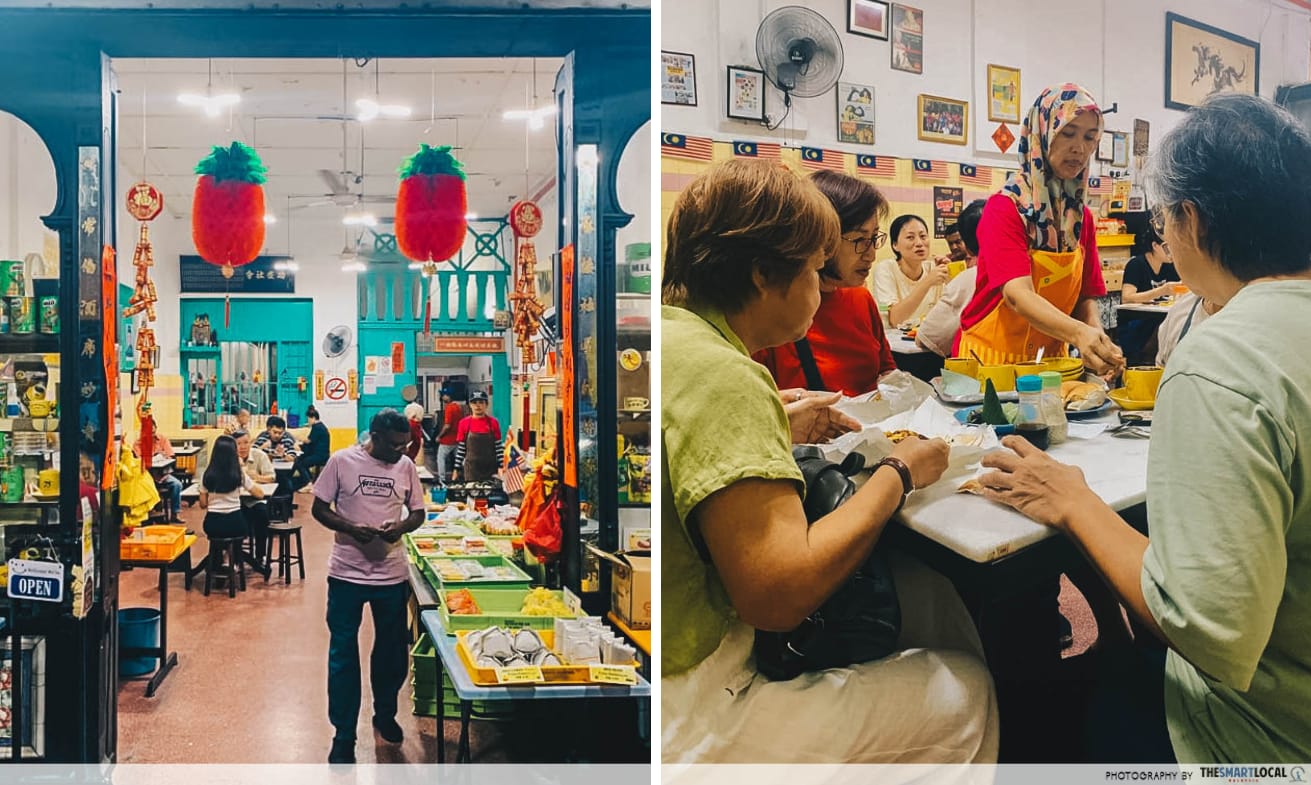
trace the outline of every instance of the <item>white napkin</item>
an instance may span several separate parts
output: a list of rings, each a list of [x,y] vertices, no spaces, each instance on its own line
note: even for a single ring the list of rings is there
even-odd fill
[[[960,374],[944,369],[941,375],[941,387],[944,394],[954,397],[976,394],[980,393],[980,384],[977,379],[966,375]]]
[[[1068,437],[1079,439],[1092,439],[1104,432],[1107,427],[1107,423],[1075,423],[1071,422],[1068,426]]]

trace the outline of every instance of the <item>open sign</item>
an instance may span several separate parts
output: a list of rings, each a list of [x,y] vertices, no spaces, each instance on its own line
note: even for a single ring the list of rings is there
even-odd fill
[[[17,559],[10,559],[8,563],[9,573],[7,590],[9,598],[61,603],[63,597],[65,571],[63,563]]]

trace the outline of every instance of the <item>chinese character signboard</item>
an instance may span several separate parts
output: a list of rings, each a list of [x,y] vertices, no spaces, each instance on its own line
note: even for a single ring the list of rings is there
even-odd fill
[[[275,269],[276,263],[289,261],[289,256],[260,256],[250,263],[236,268],[231,279],[223,279],[221,267],[207,263],[199,255],[182,255],[180,261],[181,293],[228,293],[293,294],[295,290],[295,272]]]

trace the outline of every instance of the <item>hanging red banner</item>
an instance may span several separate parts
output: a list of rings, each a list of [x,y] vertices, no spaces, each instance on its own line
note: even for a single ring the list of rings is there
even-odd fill
[[[574,296],[574,247],[570,245],[561,250],[561,322],[560,379],[562,414],[563,482],[571,488],[577,488],[577,444],[574,360],[573,308]]]
[[[405,372],[405,345],[401,342],[393,342],[391,345],[391,360],[392,372],[398,374]]]

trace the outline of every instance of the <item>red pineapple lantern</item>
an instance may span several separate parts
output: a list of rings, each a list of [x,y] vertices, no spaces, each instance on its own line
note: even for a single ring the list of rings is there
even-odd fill
[[[419,151],[405,161],[399,171],[401,179],[396,201],[395,234],[399,250],[408,258],[424,263],[424,275],[429,276],[436,272],[436,263],[448,260],[457,254],[463,245],[467,229],[467,196],[464,172],[461,163],[452,156],[450,146],[433,147],[421,143]],[[425,299],[424,332],[430,332],[430,303]]]
[[[232,278],[234,268],[247,264],[255,259],[263,246],[265,234],[264,182],[266,169],[253,149],[239,142],[234,142],[227,148],[215,146],[210,154],[197,164],[195,171],[200,176],[193,195],[192,230],[193,241],[200,256],[209,263],[221,267],[224,278]],[[225,327],[229,324],[225,306]]]

